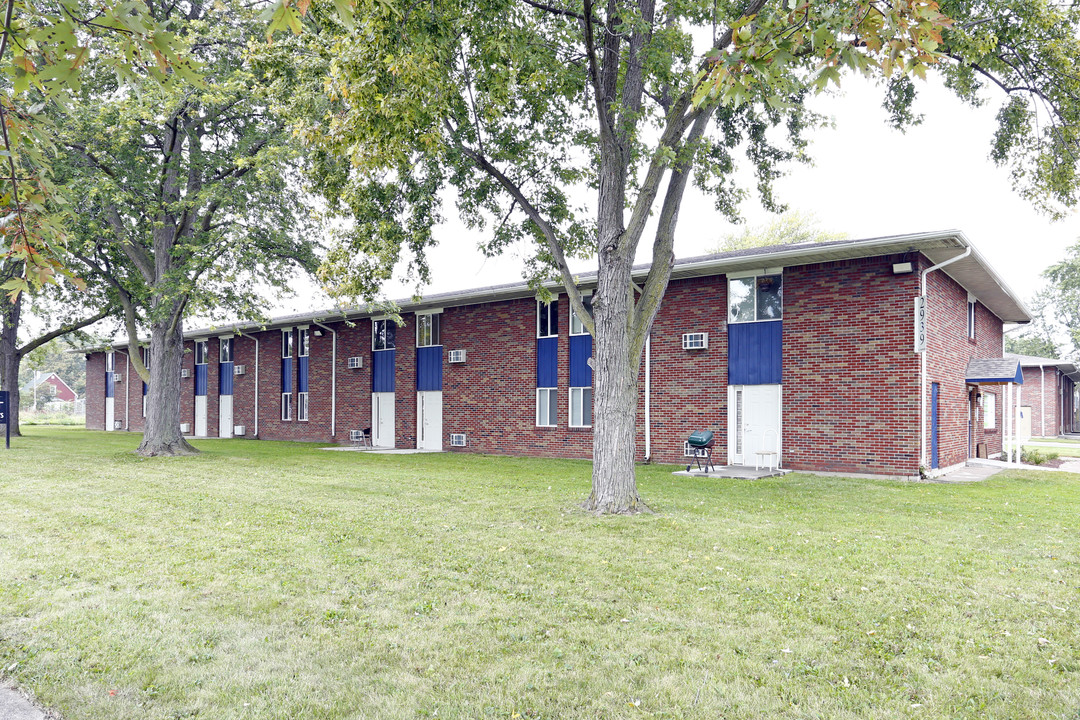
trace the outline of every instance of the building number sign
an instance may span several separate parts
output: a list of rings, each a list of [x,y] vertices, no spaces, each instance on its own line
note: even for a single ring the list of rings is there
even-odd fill
[[[924,352],[926,348],[927,322],[926,300],[924,296],[915,297],[914,306],[914,352],[919,353]]]

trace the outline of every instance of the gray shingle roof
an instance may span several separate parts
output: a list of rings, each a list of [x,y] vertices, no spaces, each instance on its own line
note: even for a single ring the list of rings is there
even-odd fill
[[[966,369],[965,376],[967,382],[1022,382],[1022,375],[1019,361],[1015,358],[977,358],[969,361]]]

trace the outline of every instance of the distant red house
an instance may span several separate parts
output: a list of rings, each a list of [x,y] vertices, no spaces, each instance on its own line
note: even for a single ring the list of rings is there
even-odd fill
[[[54,372],[49,373],[37,373],[32,381],[23,386],[21,392],[25,394],[33,393],[36,389],[38,395],[64,401],[71,402],[77,400],[77,394]]]

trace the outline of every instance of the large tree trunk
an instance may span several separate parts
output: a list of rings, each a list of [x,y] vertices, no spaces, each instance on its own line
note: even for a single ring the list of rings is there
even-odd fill
[[[142,456],[168,456],[198,454],[197,450],[184,439],[180,432],[180,375],[183,356],[183,334],[181,321],[171,324],[168,319],[153,323],[151,334],[151,360],[147,404],[147,413],[143,439],[137,451]],[[132,348],[132,352],[138,352],[137,348]]]
[[[20,435],[19,418],[20,391],[19,386],[19,372],[22,356],[18,349],[17,334],[20,321],[22,294],[12,303],[0,298],[0,389],[9,391],[8,421],[11,435],[16,436]]]

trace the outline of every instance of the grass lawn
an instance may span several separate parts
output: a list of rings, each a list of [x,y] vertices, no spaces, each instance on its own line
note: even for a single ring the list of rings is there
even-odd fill
[[[0,455],[0,672],[72,720],[206,718],[1069,718],[1080,714],[1080,475],[1014,471],[974,485],[907,484],[796,475],[756,482],[675,478],[670,467],[641,467],[638,484],[657,515],[596,519],[576,508],[588,492],[588,463],[443,454],[396,456],[318,451],[314,445],[233,440],[196,442],[205,454],[186,459],[146,460],[132,456],[138,436],[36,426]]]

